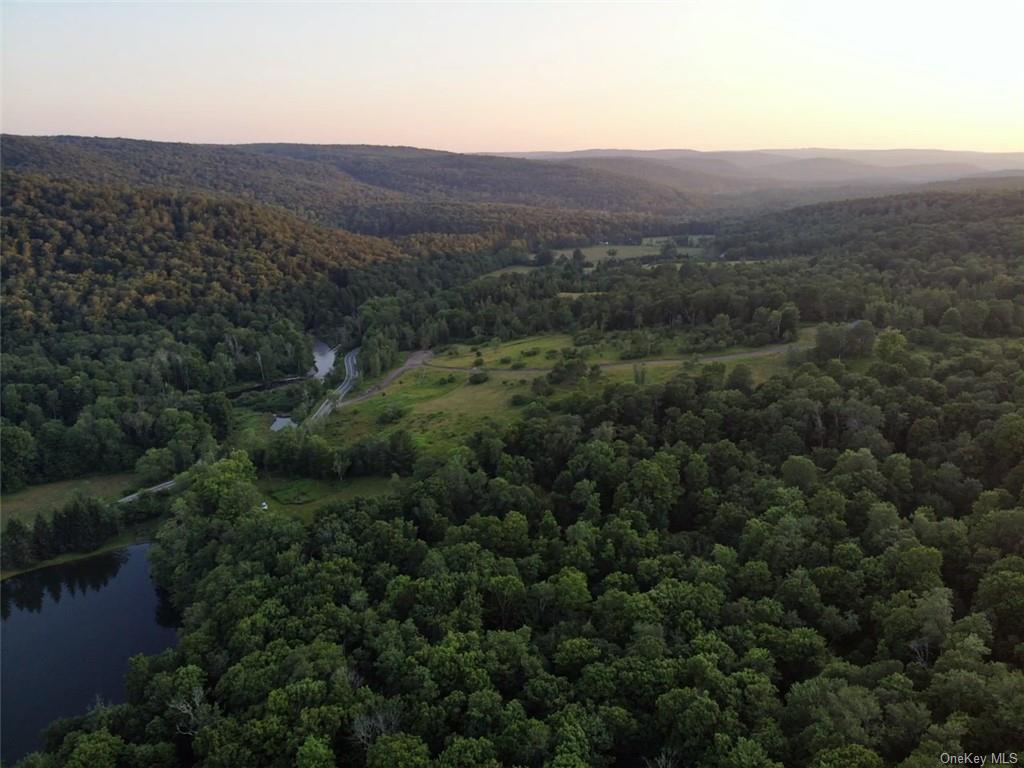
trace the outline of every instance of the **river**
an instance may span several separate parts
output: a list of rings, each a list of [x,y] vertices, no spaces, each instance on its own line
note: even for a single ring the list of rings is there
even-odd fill
[[[42,746],[41,730],[54,719],[84,714],[99,698],[108,703],[120,703],[126,698],[123,681],[129,657],[139,653],[154,654],[177,643],[176,617],[153,584],[146,555],[150,544],[140,544],[70,563],[41,569],[5,580],[0,585],[0,630],[3,700],[0,728],[0,760],[7,766]]]
[[[336,351],[321,340],[314,340],[313,350],[314,360],[314,367],[311,373],[312,377],[316,379],[324,379],[333,369],[336,357]]]

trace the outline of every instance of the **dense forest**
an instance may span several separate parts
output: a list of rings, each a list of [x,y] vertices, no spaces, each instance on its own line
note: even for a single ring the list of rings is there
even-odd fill
[[[1021,658],[1024,587],[1024,418],[1021,414],[1024,350],[1018,340],[987,354],[980,348],[939,354],[893,330],[879,337],[879,360],[865,373],[854,373],[838,360],[808,364],[752,390],[729,385],[712,371],[645,388],[623,384],[531,406],[507,432],[481,432],[443,462],[418,461],[406,493],[341,505],[321,513],[311,528],[257,509],[253,466],[241,452],[198,470],[159,537],[156,572],[186,615],[180,647],[131,665],[128,703],[103,707],[49,730],[49,753],[27,759],[24,766],[77,765],[101,759],[117,765],[361,765],[378,766],[597,765],[830,766],[933,765],[937,752],[1000,751],[1019,743],[1024,687]]]
[[[557,179],[595,197],[579,198],[511,171],[516,199],[493,200],[488,163],[395,149],[268,146],[177,150],[171,145],[5,137],[17,160],[4,176],[2,457],[4,492],[29,484],[133,468],[150,479],[180,475],[177,494],[113,508],[81,497],[33,524],[7,523],[3,563],[24,564],[98,544],[138,521],[163,518],[152,554],[154,575],[183,617],[178,647],[130,663],[126,700],[53,725],[24,766],[357,766],[403,768],[499,766],[717,768],[933,766],[940,752],[1001,752],[1024,744],[1024,195],[1019,189],[940,191],[829,203],[751,218],[691,219],[617,210],[584,176]],[[467,385],[487,381],[483,344],[554,333],[570,339],[543,369],[518,360],[526,385],[504,396],[511,418],[485,422],[440,452],[410,434],[398,413],[385,411],[371,434],[335,442],[324,428],[293,429],[247,444],[239,436],[247,407],[325,391],[307,380],[313,333],[345,349],[359,345],[362,373],[376,378],[399,365],[405,352],[468,345],[478,354]],[[305,521],[265,508],[255,482],[266,472],[305,478],[392,477],[386,493],[326,505]],[[292,164],[311,164],[310,197],[352,193],[354,217],[406,210],[409,220],[378,237],[330,227],[278,178],[302,176]],[[615,381],[594,361],[611,338],[623,362],[671,352],[680,364],[658,383]],[[785,347],[783,362],[761,377],[744,364],[697,363],[699,353]],[[206,157],[247,173],[226,187],[204,180]],[[648,255],[620,259],[617,248],[656,234],[663,245]],[[141,184],[142,170],[155,152],[164,159],[158,187]],[[546,194],[579,203],[543,210]],[[261,389],[281,378],[300,382],[278,391]],[[710,233],[699,249],[684,235]]]
[[[423,232],[476,232],[506,221],[549,220],[554,217],[608,219],[607,211],[642,219],[673,219],[701,208],[698,199],[665,185],[572,165],[394,147],[288,145],[284,144],[219,146],[73,137],[2,136],[4,168],[90,183],[159,187],[207,194],[218,193],[278,206],[319,223],[365,233],[394,236]]]
[[[285,210],[235,198],[157,188],[66,181],[6,170],[3,179],[3,427],[3,490],[15,490],[27,484],[132,468],[144,458],[144,474],[172,474],[188,467],[211,447],[211,437],[223,441],[230,424],[230,405],[221,393],[241,385],[304,375],[312,365],[310,331],[322,333],[345,347],[356,345],[375,316],[367,299],[404,292],[426,297],[496,268],[525,260],[532,249],[580,244],[597,239],[637,240],[655,226],[653,217],[483,205],[480,219],[460,220],[457,208],[414,203],[407,213],[448,233],[423,232],[391,240],[318,226]]]

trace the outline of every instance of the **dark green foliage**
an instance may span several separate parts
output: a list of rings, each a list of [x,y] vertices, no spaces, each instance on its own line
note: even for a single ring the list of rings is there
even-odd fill
[[[157,498],[144,497],[129,504],[106,504],[94,498],[78,496],[54,513],[50,519],[43,515],[36,516],[31,527],[16,519],[7,522],[3,531],[1,560],[5,569],[22,568],[36,562],[46,560],[71,552],[86,552],[99,548],[126,526],[157,517],[166,512],[166,505]]]
[[[184,749],[202,764],[317,765],[332,760],[372,765],[628,765],[689,755],[699,765],[843,766],[914,765],[934,757],[934,746],[982,753],[1001,750],[1017,736],[1024,689],[1018,646],[1024,633],[1020,500],[1003,490],[1002,450],[1015,451],[1019,401],[986,400],[981,393],[1024,376],[1024,346],[1007,341],[996,356],[966,349],[937,356],[910,344],[903,352],[921,357],[922,369],[887,384],[888,368],[860,375],[833,363],[812,364],[748,390],[719,378],[680,376],[652,388],[615,384],[533,404],[504,433],[481,433],[446,458],[416,461],[407,435],[352,448],[353,466],[414,475],[398,495],[328,507],[308,530],[258,508],[251,464],[240,454],[198,470],[175,518],[160,533],[155,570],[187,617],[181,647],[139,667],[123,714],[104,720],[89,714],[63,740],[104,727],[129,749]],[[190,691],[201,715],[185,735],[160,689]],[[906,446],[906,425],[929,416],[936,424],[927,446]],[[310,440],[297,433],[274,438],[300,446]],[[966,421],[958,411],[968,401],[975,411]],[[869,426],[878,438],[861,446]],[[907,399],[908,387],[929,396]]]
[[[57,724],[35,766],[87,764],[239,766],[593,766],[676,765],[820,768],[931,765],[940,752],[1000,752],[1019,739],[1024,700],[1024,509],[1024,365],[1020,194],[918,196],[825,206],[721,228],[722,241],[748,256],[797,256],[756,263],[602,264],[589,272],[566,260],[520,275],[474,279],[484,271],[523,258],[529,244],[508,241],[492,256],[390,261],[332,275],[328,313],[348,341],[361,343],[364,371],[381,374],[407,350],[554,330],[573,333],[573,348],[552,351],[511,424],[482,431],[449,451],[424,450],[405,428],[337,447],[307,430],[285,430],[250,457],[237,451],[215,462],[210,442],[229,425],[230,409],[208,370],[222,355],[225,382],[266,379],[237,371],[267,333],[270,359],[318,313],[294,296],[250,300],[190,322],[169,314],[179,380],[169,387],[152,381],[153,358],[134,368],[129,341],[110,335],[109,372],[95,371],[83,349],[103,351],[83,316],[63,306],[70,332],[39,353],[23,338],[4,400],[16,483],[73,459],[79,446],[111,465],[143,455],[143,469],[211,456],[192,470],[153,551],[154,573],[185,617],[179,646],[157,657],[136,659],[127,677],[128,702]],[[765,381],[748,361],[720,361],[646,385],[648,369],[637,363],[634,383],[605,384],[588,364],[586,348],[613,338],[630,357],[650,357],[668,337],[692,351],[779,344],[796,338],[799,320],[827,322],[809,359]],[[259,507],[255,466],[296,476],[403,475],[391,495],[328,506],[309,527]],[[265,148],[258,151],[426,195],[416,154]],[[4,560],[62,546],[64,536],[95,542],[112,521],[99,507],[86,505],[4,536]],[[120,392],[108,379],[149,400],[139,411],[169,428],[118,452]],[[437,171],[444,184],[487,193],[487,181],[474,163]],[[256,309],[267,313],[260,329],[244,333]],[[33,318],[21,312],[12,328],[25,334]]]

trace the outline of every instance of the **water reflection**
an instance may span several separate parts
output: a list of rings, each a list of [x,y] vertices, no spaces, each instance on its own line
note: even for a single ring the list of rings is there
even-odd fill
[[[3,699],[0,729],[0,760],[9,765],[41,746],[40,732],[55,719],[84,714],[98,697],[113,704],[124,700],[124,676],[129,658],[137,653],[154,654],[176,643],[179,620],[165,595],[152,583],[147,556],[149,545],[138,545],[86,559],[23,574],[0,583],[3,615],[0,659]]]
[[[0,617],[7,619],[10,615],[12,606],[21,611],[38,612],[42,610],[44,597],[49,597],[53,603],[59,603],[65,592],[70,596],[91,591],[98,591],[104,588],[110,580],[115,577],[129,557],[127,550],[117,550],[57,566],[43,568],[25,573],[5,581],[0,589]]]

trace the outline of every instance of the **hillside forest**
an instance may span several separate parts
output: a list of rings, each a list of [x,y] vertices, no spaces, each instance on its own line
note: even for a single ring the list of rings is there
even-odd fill
[[[926,768],[942,753],[1001,753],[1024,744],[1024,187],[930,188],[766,210],[711,205],[705,197],[614,174],[601,163],[579,163],[565,176],[556,161],[428,157],[408,153],[270,145],[236,149],[4,137],[1,469],[5,501],[39,486],[129,472],[139,487],[178,477],[174,492],[120,505],[80,494],[49,514],[4,519],[4,573],[97,547],[143,522],[153,527],[152,574],[182,618],[178,644],[158,655],[134,657],[125,679],[126,699],[53,724],[21,766],[466,768],[477,767]],[[344,374],[313,380],[313,338],[358,355],[360,384],[325,420],[308,418]],[[305,488],[378,479],[375,492],[322,500],[299,514],[267,501],[269,483],[286,480]],[[271,433],[270,417],[288,413],[299,427]]]

